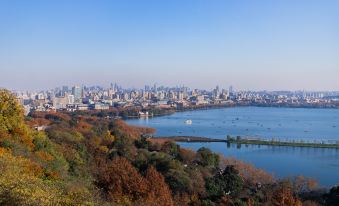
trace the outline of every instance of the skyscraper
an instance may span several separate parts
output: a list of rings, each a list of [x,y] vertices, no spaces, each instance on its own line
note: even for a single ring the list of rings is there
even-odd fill
[[[82,101],[82,90],[80,86],[73,86],[72,89],[72,94],[74,97],[75,104],[76,103],[81,103]]]
[[[234,90],[233,92],[233,88],[232,84],[229,88],[229,93],[232,94],[233,94]]]
[[[62,86],[61,96],[65,96],[66,93],[68,93],[68,86]]]

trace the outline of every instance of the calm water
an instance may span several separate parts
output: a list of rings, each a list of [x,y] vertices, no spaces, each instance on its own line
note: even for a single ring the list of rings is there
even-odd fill
[[[224,138],[228,135],[237,136],[237,135],[244,136],[265,138],[269,139],[274,138],[284,140],[301,140],[311,142],[324,140],[333,142],[339,140],[339,110],[331,109],[310,109],[286,108],[236,107],[238,108],[233,108],[193,111],[178,113],[168,116],[145,119],[136,119],[126,121],[130,124],[153,127],[157,129],[157,136],[172,136],[179,135],[200,136],[216,138]],[[302,175],[315,178],[324,186],[331,186],[339,183],[339,149],[297,148],[299,147],[279,147],[251,145],[247,146],[243,145],[239,148],[235,145],[228,146],[224,143],[181,143],[182,146],[197,149],[203,146],[208,147],[214,151],[229,156],[235,157],[255,165],[256,167],[264,169],[272,173],[278,177],[283,177],[297,175]],[[193,123],[192,125],[185,125],[184,120],[191,119]]]

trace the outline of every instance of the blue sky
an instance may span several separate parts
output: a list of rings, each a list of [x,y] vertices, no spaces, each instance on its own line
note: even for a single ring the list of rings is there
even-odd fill
[[[141,87],[145,84],[155,83],[172,86],[179,85],[208,89],[219,85],[226,88],[231,85],[238,89],[269,90],[296,90],[300,89],[313,90],[339,90],[339,0],[264,0],[260,1],[228,0],[132,0],[65,1],[59,0],[40,1],[32,0],[1,0],[0,5],[0,87],[22,90],[52,88],[57,86],[78,84],[107,86],[111,82],[116,82],[126,87]]]

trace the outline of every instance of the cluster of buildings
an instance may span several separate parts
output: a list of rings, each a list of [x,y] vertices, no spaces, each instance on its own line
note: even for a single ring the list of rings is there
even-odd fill
[[[142,89],[125,89],[116,84],[111,84],[109,88],[105,88],[98,86],[74,86],[72,87],[64,86],[50,90],[38,92],[16,92],[18,101],[25,107],[26,115],[31,111],[39,111],[66,110],[70,111],[89,110],[107,110],[113,107],[129,107],[138,106],[142,108],[154,107],[165,108],[181,108],[205,105],[239,105],[259,105],[268,106],[272,105],[299,106],[305,106],[310,105],[314,106],[339,107],[339,92],[319,92],[291,91],[235,91],[231,85],[228,89],[222,89],[217,86],[212,90],[191,89],[184,86],[178,87],[150,86],[146,86]]]

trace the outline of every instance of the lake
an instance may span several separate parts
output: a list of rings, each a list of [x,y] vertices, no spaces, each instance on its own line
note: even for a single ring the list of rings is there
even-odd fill
[[[291,141],[320,142],[324,141],[333,143],[339,141],[339,110],[331,109],[279,108],[267,107],[236,107],[229,108],[180,112],[171,115],[152,118],[126,120],[130,124],[135,125],[152,127],[157,129],[156,136],[174,136],[178,135],[207,137],[214,138],[224,138],[228,135],[234,136],[264,138],[267,139],[279,139],[285,141]],[[223,154],[228,157],[236,157],[236,158],[252,164],[273,174],[277,177],[284,177],[298,175],[302,175],[317,179],[322,186],[332,186],[339,183],[339,149],[332,149],[310,148],[248,145],[248,146],[243,145],[239,148],[236,144],[229,147],[224,143],[180,143],[181,146],[196,150],[204,146],[209,148],[215,152]],[[191,125],[185,124],[188,119],[193,121]]]

